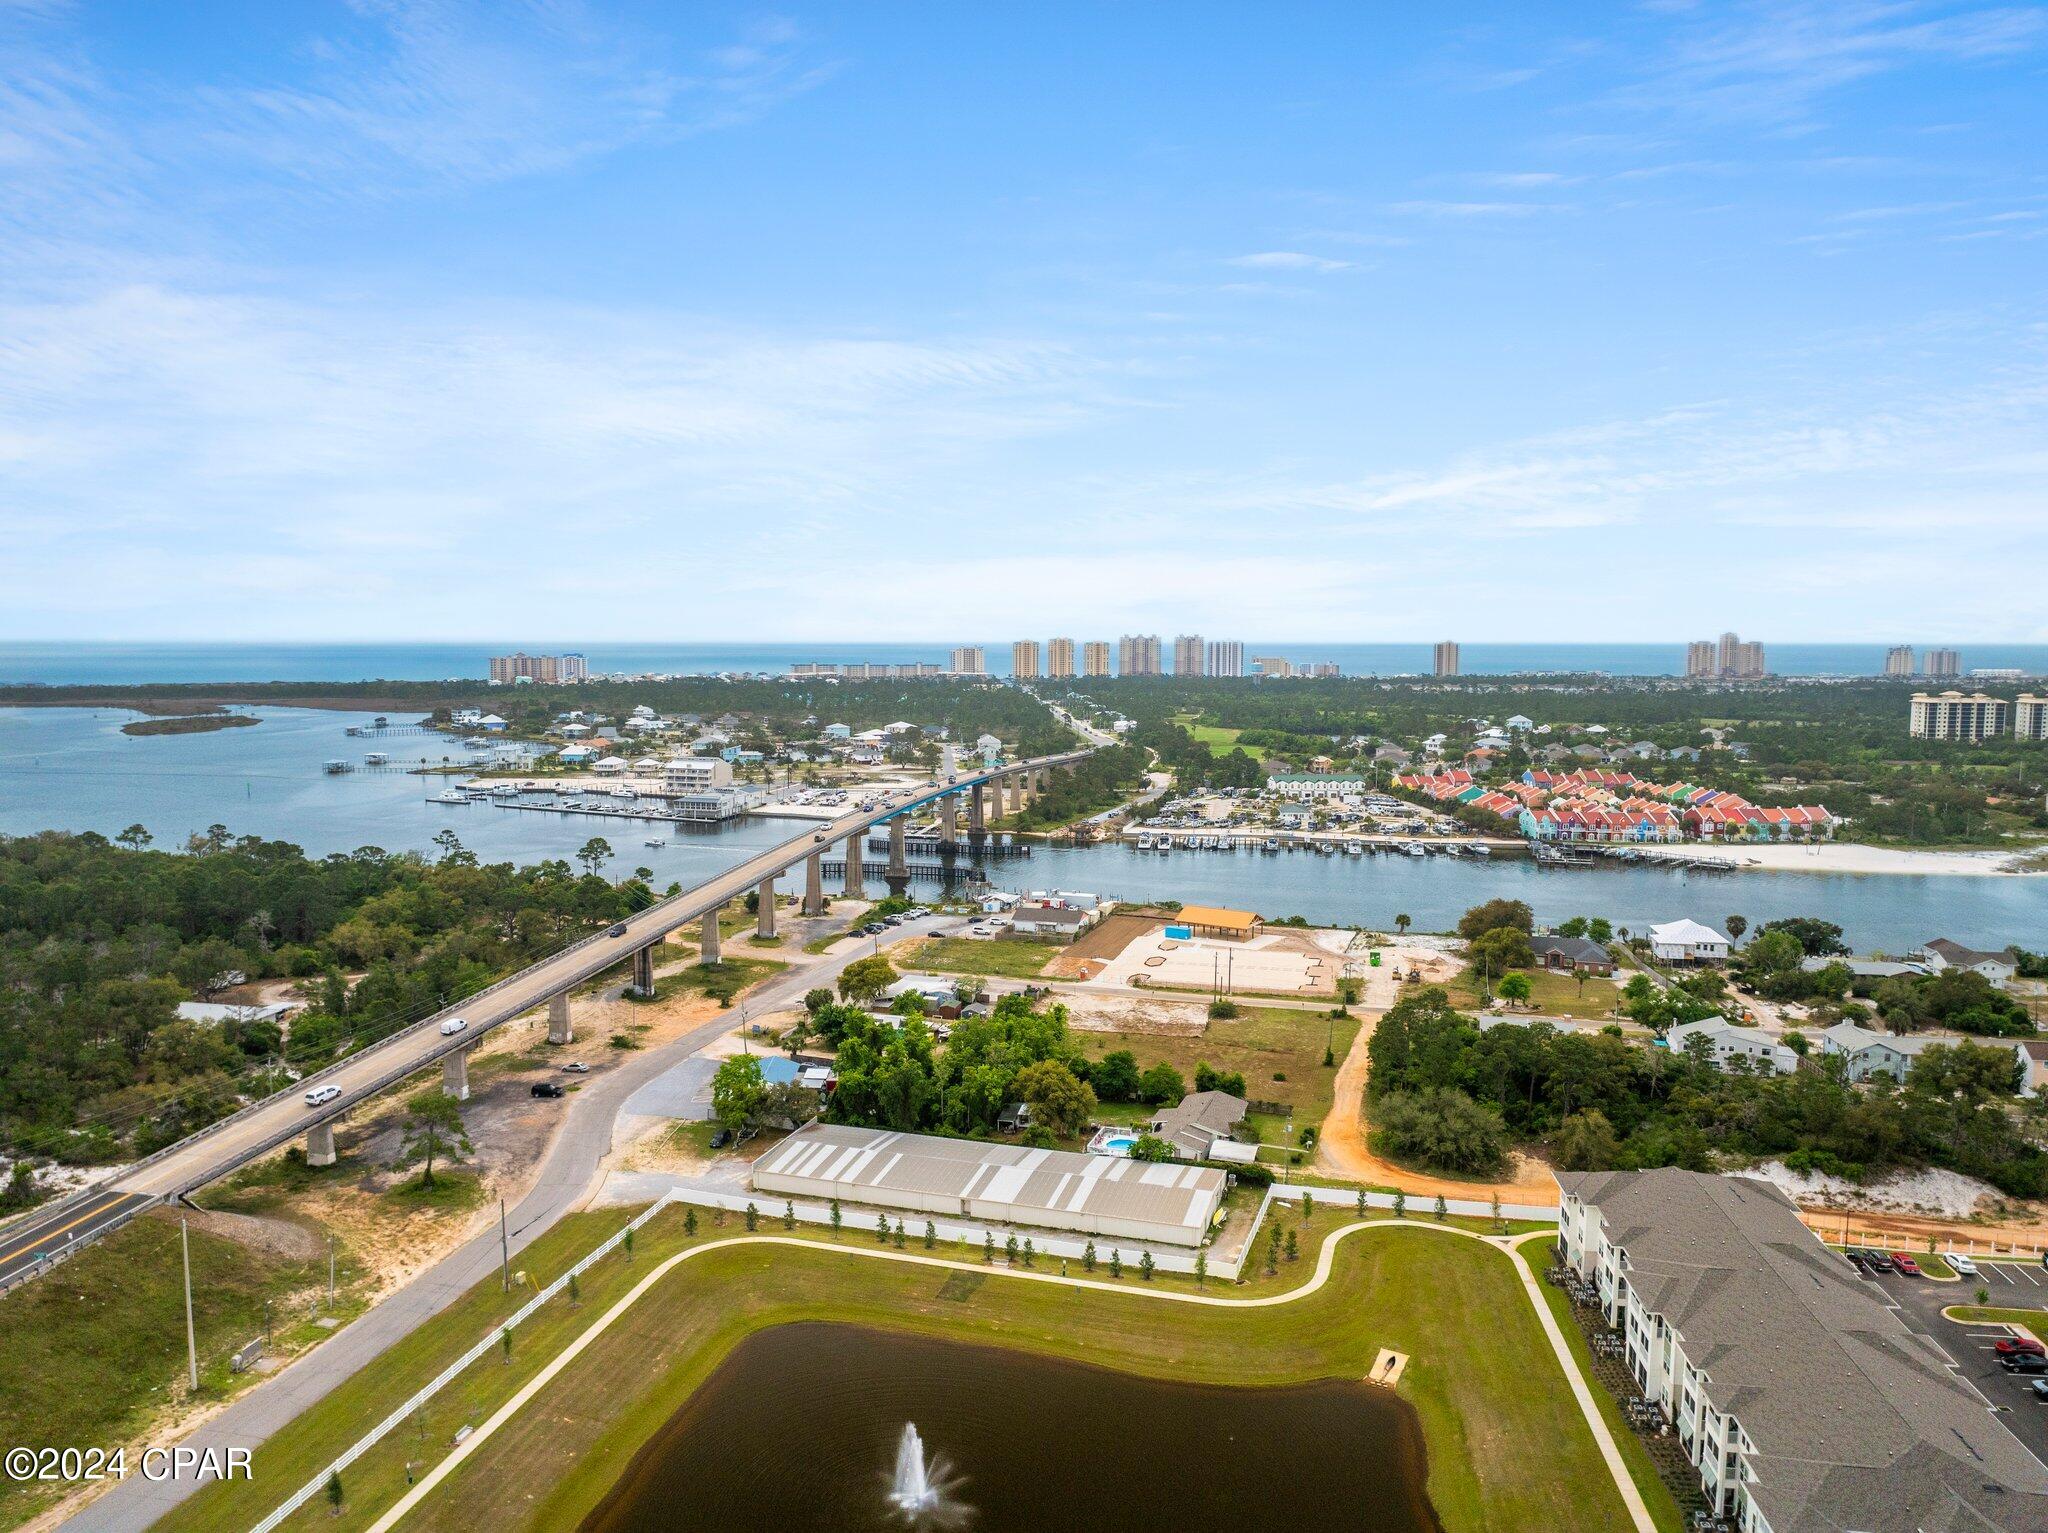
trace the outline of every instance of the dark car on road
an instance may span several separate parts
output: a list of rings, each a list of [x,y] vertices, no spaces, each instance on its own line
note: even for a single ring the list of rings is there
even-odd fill
[[[624,937],[627,933],[627,926],[623,923],[616,923],[609,928],[607,935],[612,938]]]
[[[562,1098],[565,1094],[564,1088],[558,1083],[547,1081],[534,1083],[531,1087],[531,1096],[538,1098]]]

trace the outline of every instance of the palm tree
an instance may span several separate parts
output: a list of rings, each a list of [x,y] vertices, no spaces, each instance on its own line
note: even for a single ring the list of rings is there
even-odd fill
[[[1736,914],[1726,917],[1727,930],[1733,942],[1739,943],[1747,928],[1747,922],[1744,916]]]
[[[1400,913],[1394,918],[1398,934],[1403,936],[1412,923],[1412,917],[1406,913]]]

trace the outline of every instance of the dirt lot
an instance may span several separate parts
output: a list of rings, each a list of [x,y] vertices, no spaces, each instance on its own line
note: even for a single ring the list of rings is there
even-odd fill
[[[1043,971],[1048,978],[1093,979],[1113,959],[1144,933],[1162,928],[1166,918],[1162,916],[1119,912],[1108,916],[1077,938]]]

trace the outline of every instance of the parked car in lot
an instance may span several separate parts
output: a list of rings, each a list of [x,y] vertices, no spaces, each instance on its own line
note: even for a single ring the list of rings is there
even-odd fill
[[[1902,1252],[1891,1257],[1892,1268],[1900,1276],[1917,1277],[1922,1275],[1921,1270],[1914,1258]]]
[[[550,1081],[535,1082],[531,1087],[531,1095],[537,1098],[561,1098],[566,1094],[563,1086],[558,1083]]]
[[[2048,1378],[2035,1378],[2029,1381],[2029,1389],[2035,1399],[2039,1401],[2048,1402]]]
[[[561,1067],[564,1072],[575,1074],[587,1074],[591,1068],[587,1062],[579,1061],[572,1061]]]
[[[333,1083],[307,1091],[303,1097],[307,1106],[320,1106],[341,1096],[341,1088]]]
[[[1979,1270],[1973,1260],[1967,1256],[1953,1255],[1947,1258],[1949,1266],[1960,1276],[1969,1277],[1978,1276]]]
[[[2011,1336],[1997,1340],[1994,1344],[1994,1351],[2002,1356],[2009,1355],[2041,1355],[2048,1354],[2048,1349],[2039,1341],[2031,1337],[2019,1336]]]
[[[1998,1362],[2000,1367],[2010,1374],[2025,1375],[2048,1374],[2048,1356],[2031,1353],[2017,1353],[1999,1357]]]
[[[453,1036],[465,1030],[468,1026],[466,1019],[459,1017],[446,1019],[440,1026],[439,1032],[443,1036]]]

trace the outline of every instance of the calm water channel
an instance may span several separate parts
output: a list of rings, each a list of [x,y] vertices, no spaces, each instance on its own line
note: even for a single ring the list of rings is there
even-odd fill
[[[569,856],[594,834],[612,842],[620,868],[649,867],[658,882],[695,883],[796,832],[790,820],[745,820],[723,828],[692,830],[614,819],[427,802],[444,781],[391,770],[325,776],[322,763],[384,750],[397,762],[440,758],[454,742],[419,733],[360,740],[344,733],[370,716],[317,710],[259,709],[261,725],[206,734],[136,737],[120,733],[133,715],[120,710],[0,708],[0,833],[24,834],[46,829],[94,830],[111,835],[138,821],[166,845],[219,821],[234,832],[292,841],[316,856],[366,846],[432,852],[432,837],[450,827],[484,859],[522,861]],[[1004,887],[1077,889],[1134,899],[1160,898],[1252,908],[1269,917],[1300,914],[1317,921],[1387,926],[1403,912],[1422,930],[1445,929],[1471,904],[1500,894],[1528,900],[1542,921],[1597,913],[1634,928],[1684,915],[1713,921],[1738,912],[1754,925],[1777,916],[1813,913],[1841,923],[1859,948],[1900,950],[1942,934],[1984,945],[2048,946],[2048,878],[1763,873],[1696,874],[1648,868],[1542,870],[1525,861],[1320,857],[1305,853],[1142,853],[1123,847],[1036,849],[1029,860],[997,865],[991,876]]]
[[[1003,1350],[900,1336],[850,1326],[806,1323],[777,1327],[746,1340],[638,1454],[608,1498],[584,1524],[587,1533],[665,1533],[678,1527],[849,1530],[951,1527],[986,1533],[1139,1528],[1234,1529],[1323,1526],[1342,1507],[1342,1522],[1390,1533],[1431,1533],[1439,1526],[1425,1496],[1426,1460],[1413,1410],[1391,1395],[1354,1382],[1247,1390],[1169,1383]],[[919,1506],[905,1507],[905,1426],[914,1425],[932,1492]]]

